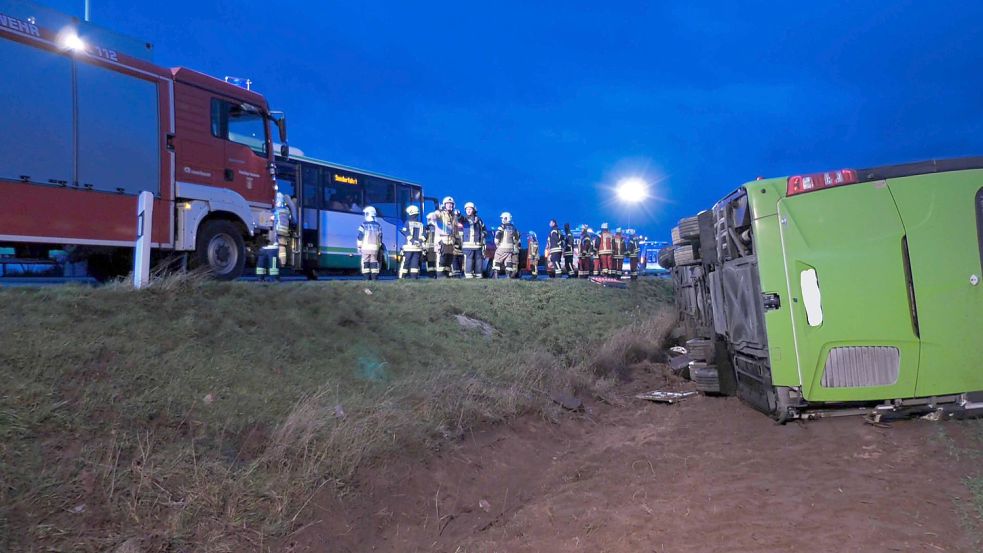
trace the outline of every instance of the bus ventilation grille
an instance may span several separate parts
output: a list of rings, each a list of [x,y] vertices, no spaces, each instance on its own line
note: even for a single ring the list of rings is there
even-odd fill
[[[894,385],[899,378],[900,354],[896,347],[876,346],[855,346],[851,347],[840,347],[831,349],[826,362],[821,385],[826,388],[847,388]]]

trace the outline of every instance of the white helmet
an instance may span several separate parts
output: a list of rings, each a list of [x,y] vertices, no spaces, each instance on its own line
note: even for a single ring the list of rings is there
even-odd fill
[[[510,223],[512,219],[512,215],[508,212],[503,212],[501,215],[501,219],[503,223]]]
[[[627,228],[625,232],[630,236],[634,236],[636,233],[635,229],[631,228]]]
[[[617,233],[615,234],[622,234],[622,228],[620,227],[618,227],[615,232]]]
[[[372,220],[376,218],[377,212],[375,208],[371,206],[364,207],[363,213],[366,220]]]
[[[419,215],[420,211],[419,209],[420,208],[415,205],[411,205],[406,208],[406,214],[412,216]]]
[[[466,202],[464,206],[465,210],[466,210],[469,208],[476,210],[476,207],[474,203],[469,201],[470,202]]]
[[[528,236],[534,239],[537,238],[537,235],[535,231],[529,231],[528,234]]]
[[[456,203],[453,198],[454,197],[449,196],[445,197],[444,197],[441,203],[441,206],[444,207],[449,203],[453,205],[454,204]]]
[[[604,222],[601,226],[601,230],[608,230],[609,228],[608,223]]]

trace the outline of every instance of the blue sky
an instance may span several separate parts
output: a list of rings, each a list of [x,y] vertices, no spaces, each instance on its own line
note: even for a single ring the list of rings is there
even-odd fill
[[[146,1],[92,0],[93,22],[154,43],[156,62],[168,66],[185,65],[211,74],[249,77],[275,108],[288,112],[291,143],[313,156],[421,182],[429,194],[475,201],[486,220],[496,220],[500,210],[510,210],[521,230],[545,230],[548,218],[577,223],[625,225],[630,213],[613,199],[610,187],[621,177],[639,175],[656,183],[656,197],[630,214],[633,225],[662,238],[680,217],[696,213],[748,179],[846,167],[864,167],[930,158],[983,154],[983,1],[743,2],[583,2],[372,2]],[[47,5],[80,16],[83,1],[50,0]]]

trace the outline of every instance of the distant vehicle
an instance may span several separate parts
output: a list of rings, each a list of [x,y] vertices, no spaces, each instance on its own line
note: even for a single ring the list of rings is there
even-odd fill
[[[353,168],[301,155],[292,154],[289,159],[278,156],[276,161],[278,191],[294,199],[297,207],[297,228],[293,229],[291,244],[281,246],[281,260],[284,266],[313,278],[323,272],[354,272],[360,270],[361,259],[356,249],[357,229],[364,219],[362,210],[369,205],[375,207],[382,225],[386,254],[383,259],[384,270],[395,271],[397,266],[397,256],[406,240],[400,231],[406,219],[406,208],[411,205],[419,206],[424,221],[426,212],[436,210],[436,200],[424,197],[421,185],[368,171]]]
[[[0,59],[4,60],[4,71],[0,72],[0,96],[4,103],[4,131],[0,136],[0,248],[14,248],[16,259],[47,260],[51,251],[66,253],[72,261],[86,258],[91,276],[104,278],[131,270],[127,261],[136,238],[137,195],[146,190],[155,195],[152,237],[155,254],[187,253],[195,265],[209,268],[218,279],[235,279],[243,270],[247,249],[262,245],[270,225],[274,196],[272,126],[279,127],[281,141],[286,141],[285,119],[276,118],[261,95],[186,68],[166,69],[151,63],[151,46],[25,1],[0,0]]]
[[[712,340],[713,348],[699,374],[718,379],[720,393],[734,392],[753,406],[782,420],[803,416],[822,406],[853,405],[871,413],[898,412],[912,414],[938,411],[946,417],[983,413],[983,225],[983,158],[974,157],[750,181],[698,216],[683,219],[673,231],[672,268],[678,306],[692,336]]]

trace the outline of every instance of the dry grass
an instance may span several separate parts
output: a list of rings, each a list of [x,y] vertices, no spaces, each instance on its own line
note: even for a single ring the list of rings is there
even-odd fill
[[[145,551],[262,551],[305,519],[305,509],[318,493],[344,493],[356,470],[392,452],[420,456],[462,436],[474,424],[494,422],[532,411],[558,416],[546,392],[559,388],[606,394],[620,369],[640,360],[657,358],[669,324],[659,310],[669,293],[661,283],[640,282],[629,290],[611,290],[580,282],[323,283],[274,286],[201,282],[199,275],[162,277],[138,294],[124,284],[96,289],[0,290],[0,378],[9,384],[0,393],[0,550],[104,551],[135,537]],[[459,313],[487,322],[497,330],[490,338],[457,323]]]

